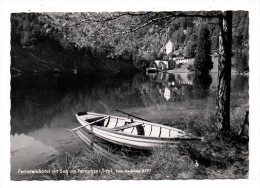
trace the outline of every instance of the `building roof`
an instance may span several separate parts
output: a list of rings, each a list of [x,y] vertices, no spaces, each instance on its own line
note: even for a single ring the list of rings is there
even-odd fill
[[[176,56],[179,57],[184,57],[182,53],[180,53]]]

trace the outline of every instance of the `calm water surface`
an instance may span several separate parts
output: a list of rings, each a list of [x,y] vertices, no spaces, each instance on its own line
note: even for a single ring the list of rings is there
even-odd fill
[[[148,120],[161,123],[169,123],[173,122],[180,117],[183,113],[195,110],[205,112],[214,110],[216,99],[215,92],[217,88],[217,74],[213,73],[206,77],[202,78],[193,74],[168,74],[164,73],[144,75],[142,72],[135,75],[121,75],[113,74],[101,75],[67,74],[63,73],[55,74],[49,74],[20,74],[12,75],[11,88],[11,171],[12,177],[14,180],[19,169],[33,169],[52,160],[57,156],[66,152],[76,153],[85,149],[85,145],[74,135],[65,129],[72,129],[79,125],[75,118],[74,113],[81,111],[91,111],[101,113],[120,115],[114,109],[119,109],[136,115]],[[231,97],[231,107],[238,108],[243,100],[248,99],[248,76],[233,75],[231,86],[232,90]]]

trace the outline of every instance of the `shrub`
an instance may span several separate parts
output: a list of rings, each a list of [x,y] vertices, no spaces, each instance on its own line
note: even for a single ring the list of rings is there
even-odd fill
[[[168,65],[170,70],[174,69],[176,66],[176,61],[175,61],[171,59],[171,60],[168,61]]]
[[[189,71],[194,71],[195,70],[194,65],[190,64],[189,64],[187,68]]]

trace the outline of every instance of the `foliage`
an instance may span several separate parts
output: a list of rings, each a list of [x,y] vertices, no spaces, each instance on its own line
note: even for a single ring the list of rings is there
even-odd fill
[[[176,65],[176,61],[175,61],[171,59],[171,60],[168,61],[168,65],[170,70],[174,69]]]
[[[204,74],[209,72],[213,67],[213,63],[211,59],[210,53],[211,45],[210,38],[210,33],[207,27],[205,26],[203,26],[200,30],[199,36],[198,39],[197,47],[196,51],[197,51],[195,58],[194,63],[195,72],[198,73]]]
[[[194,58],[196,54],[196,51],[195,53],[197,46],[197,42],[196,37],[197,36],[193,35],[192,36],[188,42],[187,45],[186,53],[186,57],[190,58]]]
[[[233,50],[236,50],[238,46],[235,44],[238,38],[240,41],[240,45],[241,43],[244,47],[247,46],[248,46],[249,32],[249,16],[247,11],[236,11],[234,12],[233,13],[233,17],[232,21],[233,27],[232,35],[233,45]]]
[[[249,51],[248,40],[249,34],[248,36],[249,30],[249,21],[248,12],[242,11],[238,11],[240,12],[234,12],[233,17],[233,21],[232,19],[233,24],[232,43],[232,50],[235,60],[235,62],[234,66],[237,71],[241,73],[243,73],[249,71],[249,66],[248,62],[249,56]]]
[[[37,41],[41,40],[41,26],[38,20],[37,19],[39,16],[40,15],[35,13],[31,14],[13,14],[15,13],[11,14],[11,42],[12,46],[14,44],[28,45],[27,46],[31,45]]]
[[[91,55],[96,57],[116,59],[133,60],[138,68],[147,65],[139,62],[144,60],[149,61],[156,59],[161,59],[165,54],[165,44],[170,40],[172,41],[174,50],[179,52],[190,58],[195,56],[199,32],[201,27],[209,22],[218,22],[217,18],[208,19],[181,17],[174,17],[178,12],[95,12],[87,13],[12,13],[11,20],[12,44],[17,43],[24,46],[31,46],[49,38],[56,41],[65,49],[71,50],[74,49],[83,54]],[[248,12],[239,11],[235,11],[233,18],[233,37],[241,38],[243,44],[242,48],[246,48],[248,41]],[[218,39],[219,27],[214,25],[208,25],[210,35],[209,38],[212,44],[211,49],[216,50],[218,47]],[[213,14],[216,12],[207,12],[207,14]],[[189,12],[184,12],[184,14],[189,14]]]
[[[248,54],[247,54],[244,52],[237,52],[235,55],[235,66],[236,70],[240,73],[248,72],[249,70],[248,58]]]
[[[187,68],[188,70],[192,72],[192,71],[196,70],[194,68],[194,65],[190,64],[189,64]]]
[[[235,62],[234,66],[239,73],[243,73],[249,71],[249,67],[248,63],[249,57],[248,50],[249,52],[247,42],[248,38],[245,36],[248,31],[247,32],[241,32],[241,28],[240,30],[239,28],[233,37],[233,53],[235,58]],[[246,18],[244,21],[248,21]],[[248,28],[244,28],[246,29],[248,30]]]

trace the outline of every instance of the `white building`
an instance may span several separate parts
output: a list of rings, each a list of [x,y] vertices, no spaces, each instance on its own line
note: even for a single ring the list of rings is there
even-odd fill
[[[173,43],[169,40],[165,47],[166,47],[166,53],[167,55],[171,53],[173,48]]]
[[[171,90],[170,89],[166,87],[164,91],[164,98],[168,101],[171,97]]]

